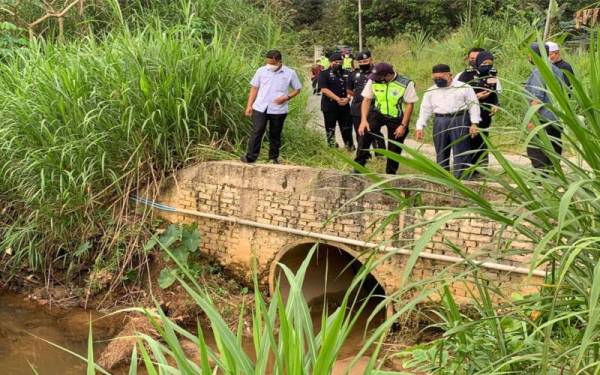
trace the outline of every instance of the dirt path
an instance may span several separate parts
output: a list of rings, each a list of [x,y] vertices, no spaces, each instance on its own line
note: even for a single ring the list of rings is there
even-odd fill
[[[320,110],[320,104],[321,96],[311,95],[308,101],[308,110],[312,113],[311,124],[316,128],[317,128],[324,133],[323,116]],[[415,140],[410,134],[405,143],[405,144],[420,151],[433,159],[435,158],[435,153],[434,146],[429,143],[423,143]],[[505,158],[515,166],[528,167],[531,165],[529,160],[526,156],[512,153],[504,153]],[[496,169],[500,169],[500,166],[497,160],[490,154],[490,167]],[[336,140],[338,144],[343,145],[343,141],[341,137],[341,133],[337,129],[336,134]],[[387,134],[387,129],[385,127],[382,131],[385,137]],[[412,116],[415,117],[417,113]]]

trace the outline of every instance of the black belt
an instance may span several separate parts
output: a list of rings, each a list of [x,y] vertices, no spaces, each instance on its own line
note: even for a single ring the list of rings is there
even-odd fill
[[[464,115],[468,112],[465,110],[461,111],[455,112],[454,113],[442,114],[435,114],[435,117],[459,117]]]

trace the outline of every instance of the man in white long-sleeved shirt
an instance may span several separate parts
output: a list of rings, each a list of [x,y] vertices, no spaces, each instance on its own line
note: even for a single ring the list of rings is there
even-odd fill
[[[457,178],[466,177],[463,172],[469,168],[471,159],[469,136],[474,137],[478,131],[478,124],[481,120],[478,98],[473,88],[464,82],[453,82],[450,67],[444,64],[438,64],[432,68],[432,77],[435,85],[428,89],[424,96],[416,126],[416,139],[423,140],[423,130],[431,116],[434,116],[433,135],[437,163],[447,170],[450,170],[450,154],[453,153],[453,173]]]

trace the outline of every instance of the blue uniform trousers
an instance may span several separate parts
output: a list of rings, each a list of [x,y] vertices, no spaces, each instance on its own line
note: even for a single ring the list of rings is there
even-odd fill
[[[448,171],[450,170],[450,155],[453,154],[453,174],[458,178],[464,177],[464,171],[469,168],[472,158],[470,151],[471,146],[469,133],[470,119],[468,112],[462,112],[452,116],[444,116],[436,115],[433,128],[433,138],[436,154],[437,163]]]

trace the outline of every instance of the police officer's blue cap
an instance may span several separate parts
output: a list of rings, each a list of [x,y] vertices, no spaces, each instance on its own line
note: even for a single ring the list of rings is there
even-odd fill
[[[329,59],[331,61],[339,61],[343,60],[342,54],[338,52],[334,52],[336,53],[332,53]]]
[[[536,42],[535,42],[530,45],[530,49],[536,54],[539,56],[541,56],[541,52],[539,44]],[[546,52],[546,54],[547,56],[549,52],[549,48],[548,46],[544,44],[544,48]]]
[[[371,52],[369,51],[360,51],[362,52],[358,52],[355,56],[355,60],[362,60],[369,59],[371,56]]]

